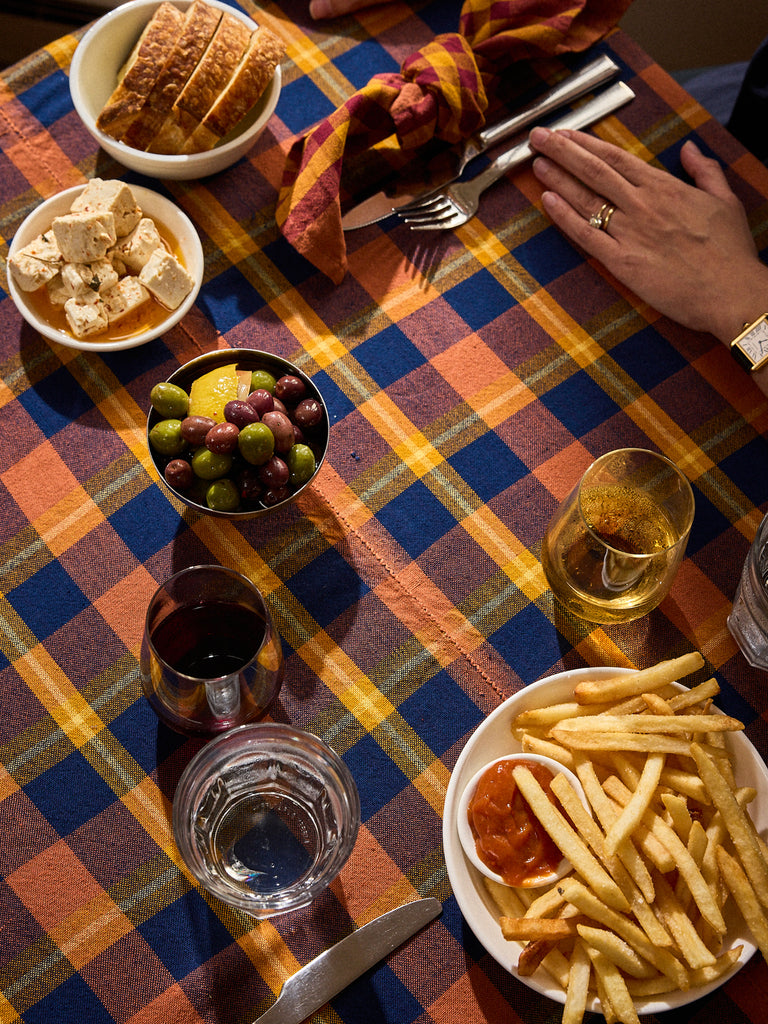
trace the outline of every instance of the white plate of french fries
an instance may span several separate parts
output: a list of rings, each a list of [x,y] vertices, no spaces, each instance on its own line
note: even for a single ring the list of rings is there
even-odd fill
[[[588,1011],[604,1013],[606,1020],[632,1024],[639,1014],[653,1014],[690,1003],[725,983],[759,950],[768,953],[768,768],[743,731],[743,724],[717,709],[718,683],[713,679],[698,679],[704,660],[695,652],[640,671],[605,667],[574,670],[539,680],[507,700],[475,731],[459,757],[447,791],[442,835],[449,877],[462,914],[477,938],[498,963],[532,988],[564,1005],[563,1024],[578,1024]],[[553,756],[573,769],[587,793],[593,814],[586,813],[563,774],[552,784],[558,798],[552,830],[566,846],[563,855],[582,868],[548,889],[511,889],[484,878],[469,862],[461,846],[456,825],[459,801],[466,784],[482,766],[507,753],[523,750]]]

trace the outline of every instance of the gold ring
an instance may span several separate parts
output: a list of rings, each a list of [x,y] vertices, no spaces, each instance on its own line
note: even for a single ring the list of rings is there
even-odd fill
[[[615,212],[615,207],[610,206],[603,216],[602,221],[600,225],[600,229],[607,232],[610,220]]]
[[[598,211],[591,216],[589,220],[589,225],[594,228],[599,229],[603,228],[604,218],[606,213],[609,209],[609,202],[604,202]]]

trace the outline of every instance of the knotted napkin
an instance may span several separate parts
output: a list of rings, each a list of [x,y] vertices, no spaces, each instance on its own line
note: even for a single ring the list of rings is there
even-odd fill
[[[339,108],[294,143],[288,154],[276,210],[277,225],[285,237],[299,252],[338,285],[347,269],[340,201],[343,162],[394,136],[402,154],[408,155],[433,140],[455,145],[482,127],[498,74],[512,63],[585,50],[615,26],[632,0],[463,0],[457,33],[443,33],[404,61],[399,74],[377,74]]]

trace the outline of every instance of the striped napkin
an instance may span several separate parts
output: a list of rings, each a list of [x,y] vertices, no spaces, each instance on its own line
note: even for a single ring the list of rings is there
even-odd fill
[[[341,180],[344,161],[395,135],[402,153],[408,154],[434,140],[453,145],[481,129],[498,74],[513,62],[584,51],[616,25],[632,0],[463,0],[457,33],[443,33],[404,61],[399,74],[378,74],[327,118],[293,143],[287,158],[276,211],[277,226],[293,247],[338,285],[347,269],[340,200]]]

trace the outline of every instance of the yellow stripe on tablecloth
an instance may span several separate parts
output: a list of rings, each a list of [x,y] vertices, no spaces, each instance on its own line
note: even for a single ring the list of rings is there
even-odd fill
[[[145,831],[154,841],[159,848],[191,881],[192,878],[176,846],[171,827],[172,813],[172,805],[151,777],[147,776],[138,784],[119,798]]]
[[[104,723],[84,697],[79,693],[63,671],[40,643],[14,662],[14,667],[20,676],[75,747],[82,747],[104,728]]]
[[[359,407],[359,412],[367,419],[393,451],[418,477],[422,477],[440,463],[444,459],[423,433],[415,427],[392,400],[387,393],[382,391],[374,395]]]
[[[302,966],[285,943],[282,937],[269,920],[262,920],[254,929],[238,938],[237,943],[257,969],[261,977],[274,993],[278,993],[286,979],[294,974]]]
[[[369,732],[373,731],[383,720],[394,712],[394,706],[371,681],[368,677],[330,637],[324,630],[319,629],[298,648],[297,652],[302,659],[315,673],[329,690],[354,716],[357,721]]]
[[[22,1021],[21,1017],[2,993],[0,991],[0,1024],[15,1024]]]
[[[50,938],[76,970],[80,970],[134,929],[132,923],[107,893],[103,892],[96,897],[78,906],[74,912],[48,930]]]
[[[34,528],[56,559],[97,528],[105,521],[104,515],[93,499],[82,486],[71,491],[54,505],[43,512],[32,524]]]

